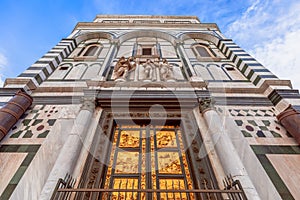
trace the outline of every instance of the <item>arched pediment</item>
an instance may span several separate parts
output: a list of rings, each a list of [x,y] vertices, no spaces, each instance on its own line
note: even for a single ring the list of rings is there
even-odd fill
[[[88,33],[84,33],[75,37],[76,44],[80,44],[83,40],[84,41],[91,39],[99,38],[103,38],[107,39],[111,41],[111,40],[115,39],[115,36],[110,33],[106,32],[90,32]]]
[[[220,39],[220,38],[217,37],[211,34],[206,33],[194,32],[190,32],[186,33],[183,33],[180,37],[181,40],[183,41],[189,39],[200,39],[212,42],[213,43],[217,46]]]

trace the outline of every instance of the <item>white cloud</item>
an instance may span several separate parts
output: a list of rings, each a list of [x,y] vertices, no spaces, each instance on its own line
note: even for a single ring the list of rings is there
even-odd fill
[[[300,88],[300,81],[299,77],[300,73],[300,59],[298,55],[300,51],[300,3],[296,0],[292,0],[288,3],[279,0],[269,1],[256,0],[239,19],[231,24],[226,33],[230,37],[236,40],[236,43],[244,48],[248,51],[266,67],[272,71],[276,75],[283,79],[288,79],[292,80],[294,88]]]
[[[7,58],[1,53],[0,54],[0,87],[2,87],[4,83],[3,77],[2,73],[4,68],[5,68],[6,65],[7,67],[8,62]]]

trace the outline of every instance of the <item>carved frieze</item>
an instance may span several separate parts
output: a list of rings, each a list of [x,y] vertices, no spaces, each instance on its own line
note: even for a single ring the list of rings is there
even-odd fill
[[[113,70],[112,79],[116,81],[133,81],[154,82],[165,81],[170,82],[174,82],[177,80],[184,80],[184,77],[179,66],[175,66],[171,64],[165,59],[160,60],[160,58],[149,58],[145,60],[140,60],[139,58],[129,57],[130,58],[121,57],[115,65]]]

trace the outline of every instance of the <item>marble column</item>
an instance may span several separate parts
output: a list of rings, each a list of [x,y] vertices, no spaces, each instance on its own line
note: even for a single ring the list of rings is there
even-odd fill
[[[285,110],[278,115],[277,116],[278,121],[282,124],[289,133],[294,137],[296,141],[300,144],[300,112],[296,110],[291,106],[293,105],[289,105]]]
[[[68,173],[72,175],[74,169],[75,169],[77,161],[84,143],[84,141],[88,133],[87,132],[89,126],[91,122],[92,116],[95,109],[95,98],[85,98],[82,105],[81,109],[75,120],[72,128],[58,156],[57,160],[56,160],[52,169],[44,186],[39,199],[46,200],[50,199],[56,184],[59,178],[63,178]],[[60,131],[69,131],[63,129]]]
[[[224,126],[224,122],[216,111],[214,107],[214,103],[213,99],[209,98],[200,99],[199,106],[200,111],[202,114],[206,124],[208,128],[208,132],[211,137],[212,142],[214,145],[215,150],[219,158],[225,174],[232,175],[233,179],[238,179],[241,183],[244,190],[249,200],[256,200],[260,199],[260,198],[255,188],[246,171],[244,166],[237,153],[229,137],[229,133],[227,131]]]
[[[186,53],[183,46],[183,42],[181,41],[177,41],[176,46],[179,53],[181,56],[182,61],[183,59],[183,64],[188,66],[184,66],[187,67],[190,72],[190,74],[187,74],[190,76],[190,80],[193,81],[203,81],[203,79],[198,76],[197,75],[189,60],[188,61],[189,56]]]

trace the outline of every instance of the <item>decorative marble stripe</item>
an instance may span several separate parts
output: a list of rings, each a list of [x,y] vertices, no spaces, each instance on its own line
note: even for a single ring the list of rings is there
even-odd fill
[[[58,47],[56,46],[51,49],[52,50],[56,50],[54,51],[59,50],[64,51],[67,56],[70,52],[68,48],[62,47]]]
[[[300,99],[300,95],[298,90],[292,90],[274,89],[268,96],[268,97],[272,103],[276,106],[283,98],[292,99]]]
[[[225,55],[229,58],[246,77],[254,83],[254,85],[258,85],[263,78],[269,79],[272,78],[278,78],[273,74],[267,69],[266,69],[252,57],[242,49],[234,43],[232,41],[224,42],[221,40],[218,45],[219,48],[223,53]],[[259,73],[260,72],[266,72],[263,74]],[[256,68],[261,67],[258,69]]]
[[[241,59],[238,59],[238,61],[236,65],[237,65],[238,69],[240,69],[242,61]]]
[[[37,74],[27,73],[23,73],[18,76],[19,77],[35,77],[36,75]]]
[[[251,69],[255,72],[271,72],[266,68],[262,68],[264,69]]]
[[[253,71],[252,68],[247,76],[248,79],[250,80],[254,73],[254,69]]]
[[[233,53],[241,52],[246,53],[246,51],[242,49],[235,49],[237,50],[234,49],[230,51],[234,52]]]
[[[250,54],[249,56],[249,54],[244,52],[242,53],[237,52],[237,53],[234,54],[240,57],[247,57],[252,58]]]
[[[261,79],[260,75],[259,77],[258,75],[253,82],[254,85],[257,85]]]
[[[259,66],[263,67],[264,66],[259,63],[248,63],[248,66]]]
[[[257,62],[254,58],[248,57],[250,58],[240,58],[244,61],[256,61]]]
[[[270,161],[267,157],[266,155],[269,154],[288,154],[286,155],[295,154],[300,154],[300,147],[298,146],[284,146],[264,145],[251,145],[251,147],[255,154],[273,183],[278,192],[282,198],[282,199],[286,200],[290,199],[293,200],[294,198],[287,187]]]
[[[27,68],[27,70],[43,70],[45,68],[43,67],[36,67],[30,66],[32,67]]]
[[[246,70],[248,67],[248,66],[249,65],[245,64],[241,71],[244,75]]]
[[[65,38],[66,39],[62,39],[61,42],[63,43],[67,43],[71,44],[73,48],[76,48],[77,45],[75,39]]]
[[[3,153],[27,153],[27,154],[20,166],[17,170],[7,186],[4,190],[0,197],[0,199],[9,199],[16,187],[19,182],[23,176],[31,162],[35,156],[40,147],[40,145],[1,145],[0,148],[0,152]]]
[[[277,76],[272,74],[273,75],[258,75],[262,78],[279,78]],[[271,73],[271,72],[270,71],[270,73]]]
[[[53,48],[47,52],[47,54],[58,53],[62,53],[65,55],[63,56],[67,56],[64,54],[66,53],[64,49],[57,49]]]
[[[63,47],[68,49],[70,53],[71,51],[72,53],[73,48],[74,49],[72,45],[65,43],[59,43],[55,46],[58,47]]]

